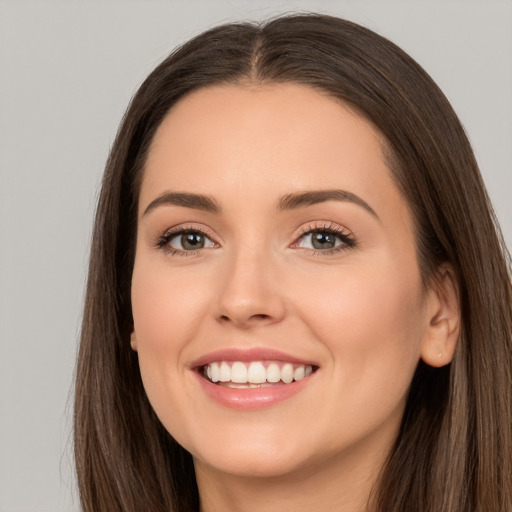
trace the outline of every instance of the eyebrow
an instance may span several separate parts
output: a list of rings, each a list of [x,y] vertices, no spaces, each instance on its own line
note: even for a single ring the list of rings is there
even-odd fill
[[[277,209],[281,211],[295,209],[320,203],[333,200],[351,202],[363,208],[377,219],[379,219],[378,215],[369,204],[360,197],[353,193],[347,191],[336,189],[329,190],[323,190],[303,192],[304,193],[289,194],[282,197],[277,204]]]
[[[285,195],[276,202],[276,210],[281,211],[292,210],[317,204],[333,200],[335,201],[350,202],[362,207],[378,220],[380,218],[367,202],[355,194],[347,191],[336,189],[326,190],[310,191]],[[201,194],[181,192],[165,192],[155,199],[148,205],[144,211],[143,216],[148,214],[157,207],[167,205],[184,207],[217,214],[221,212],[221,207],[215,199],[209,196]]]
[[[159,206],[167,205],[180,206],[205,211],[211,213],[220,213],[221,209],[218,203],[211,197],[201,194],[177,192],[165,192],[150,203],[144,211],[143,215],[146,215]]]

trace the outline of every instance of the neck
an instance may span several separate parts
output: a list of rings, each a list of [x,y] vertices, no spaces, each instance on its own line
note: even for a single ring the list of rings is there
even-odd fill
[[[370,503],[371,496],[387,454],[383,454],[377,465],[374,457],[364,458],[360,452],[352,456],[344,454],[342,461],[340,457],[327,461],[323,459],[321,465],[312,464],[307,467],[283,475],[268,477],[257,477],[232,475],[220,472],[196,460],[195,465],[201,505],[200,512],[262,512],[309,512],[313,510],[335,510],[341,512],[372,512],[376,509]]]

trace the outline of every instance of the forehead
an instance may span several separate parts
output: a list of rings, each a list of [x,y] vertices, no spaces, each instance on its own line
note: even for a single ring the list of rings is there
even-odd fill
[[[174,142],[186,142],[203,135],[200,146],[206,150],[220,149],[217,138],[227,137],[226,142],[239,143],[231,144],[230,151],[235,152],[238,147],[244,147],[240,143],[252,137],[253,145],[287,149],[286,142],[296,143],[301,141],[307,144],[305,148],[327,146],[332,142],[339,144],[351,135],[359,140],[358,148],[370,144],[376,146],[386,144],[377,129],[353,108],[322,91],[303,85],[292,83],[260,85],[251,84],[211,86],[194,91],[183,98],[172,107],[157,130],[150,149],[150,157],[165,151],[164,147]],[[186,151],[191,149],[187,143],[180,150]]]
[[[342,188],[375,201],[377,207],[387,200],[404,205],[391,178],[384,154],[385,140],[374,126],[354,110],[336,99],[307,86],[288,83],[267,85],[220,85],[197,90],[180,100],[169,112],[155,134],[149,153],[142,182],[140,202],[141,209],[154,195],[166,189],[177,191],[189,191],[219,196],[229,193],[253,202],[256,197],[267,197],[311,189]]]

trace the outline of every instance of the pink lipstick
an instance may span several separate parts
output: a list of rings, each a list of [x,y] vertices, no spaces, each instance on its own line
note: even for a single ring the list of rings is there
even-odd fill
[[[191,368],[196,374],[200,384],[208,396],[224,406],[237,409],[257,409],[271,406],[289,398],[299,392],[311,382],[311,376],[319,368],[314,362],[294,357],[278,351],[259,348],[251,349],[226,349],[207,354],[192,363]]]

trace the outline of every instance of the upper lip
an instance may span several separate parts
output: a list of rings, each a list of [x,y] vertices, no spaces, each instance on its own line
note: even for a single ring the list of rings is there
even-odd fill
[[[319,366],[314,361],[302,359],[298,357],[292,356],[281,351],[270,348],[255,347],[253,348],[227,348],[218,350],[204,355],[193,361],[190,366],[192,368],[198,368],[214,362],[223,361],[239,361],[243,362],[260,361],[278,361],[287,362],[300,365],[306,365]]]

